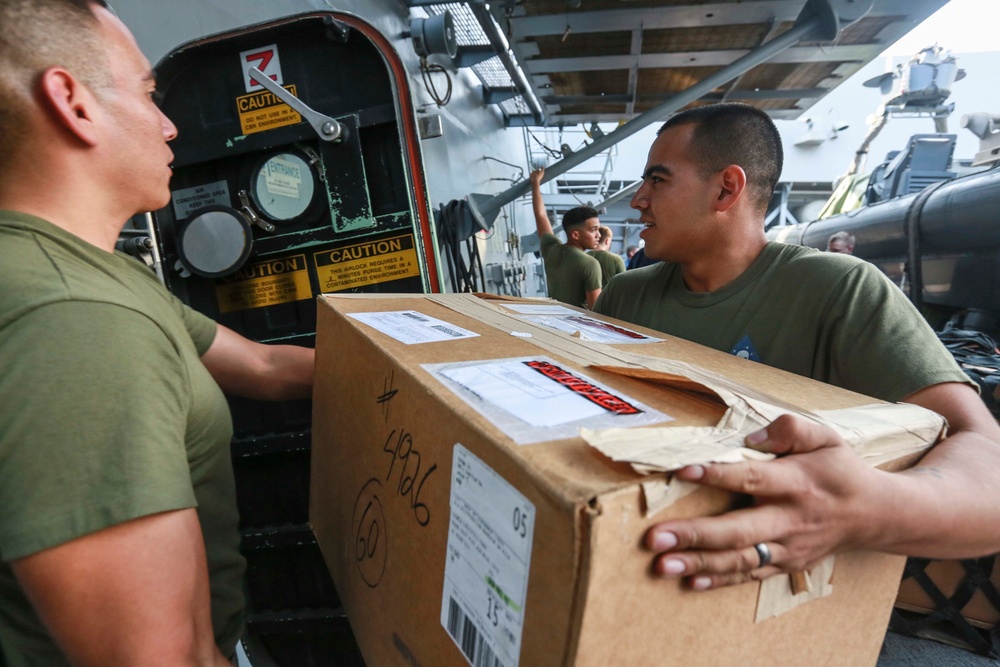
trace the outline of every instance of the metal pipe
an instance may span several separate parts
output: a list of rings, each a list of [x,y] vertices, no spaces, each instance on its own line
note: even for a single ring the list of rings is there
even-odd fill
[[[775,228],[767,232],[768,239],[825,249],[829,235],[843,230],[855,236],[854,254],[874,264],[902,287],[906,285],[914,301],[956,308],[978,308],[1000,313],[1000,291],[994,287],[1000,283],[1000,226],[995,224],[995,214],[1000,206],[1000,168],[929,186],[921,192],[884,201],[846,213],[792,227]],[[907,220],[919,223],[910,227]]]
[[[546,168],[543,183],[553,179],[651,124],[665,117],[774,56],[778,53],[822,30],[826,24],[821,16],[813,16],[797,24],[791,29],[768,43],[764,44],[715,73],[656,107],[643,113],[580,150]],[[530,181],[526,180],[480,204],[478,209],[484,219],[492,220],[504,206],[528,193],[531,187]]]
[[[153,263],[153,268],[157,276],[161,283],[165,283],[165,279],[161,256],[159,250],[159,241],[156,226],[152,212],[146,212],[143,216],[145,227],[145,231],[152,241],[151,255]]]
[[[595,205],[594,208],[600,210],[612,205],[631,195],[638,190],[643,181],[639,180],[635,181],[609,196],[603,201]]]
[[[932,193],[922,207],[919,232],[923,251],[927,254],[944,254],[1000,251],[1000,225],[996,225],[996,212],[1000,207],[1000,167],[991,170],[970,175],[947,182]],[[905,224],[907,213],[919,193],[914,193],[827,218],[795,226],[771,229],[767,236],[786,242],[825,249],[828,237],[837,231],[846,231],[856,236],[855,255],[873,261],[882,258],[905,257],[907,250],[907,232]]]

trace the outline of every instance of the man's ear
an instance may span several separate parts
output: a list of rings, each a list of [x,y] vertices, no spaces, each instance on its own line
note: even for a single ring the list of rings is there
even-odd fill
[[[88,88],[65,69],[58,67],[51,67],[43,72],[41,79],[41,91],[42,101],[51,111],[53,120],[87,145],[92,146],[97,145],[97,135],[93,116],[96,105],[96,101]]]
[[[715,205],[716,211],[725,212],[735,204],[746,191],[747,181],[745,172],[740,166],[733,164],[724,168],[716,175],[719,192]]]

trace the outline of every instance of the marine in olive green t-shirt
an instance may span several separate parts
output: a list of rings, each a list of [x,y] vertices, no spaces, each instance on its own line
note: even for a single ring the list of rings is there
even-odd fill
[[[571,245],[562,243],[557,237],[551,234],[542,234],[540,241],[541,251],[543,258],[549,297],[574,306],[587,307],[586,293],[602,288],[600,263],[581,249]]]
[[[226,399],[199,359],[215,339],[216,323],[188,308],[167,292],[147,267],[124,255],[108,253],[45,221],[4,210],[0,214],[0,401],[0,556],[0,665],[5,657],[8,667],[67,664],[14,579],[9,562],[129,520],[161,512],[195,507],[203,532],[210,578],[213,626],[220,651],[232,656],[244,625],[243,573],[246,564],[239,552],[238,518],[229,444],[233,429]]]
[[[895,285],[872,265],[857,258],[772,242],[767,244],[753,264],[733,282],[714,292],[693,293],[685,286],[679,264],[664,262],[624,273],[609,284],[596,302],[594,311],[886,401],[899,401],[919,390],[941,382],[970,382],[929,326]]]
[[[602,276],[602,288],[606,287],[608,283],[612,278],[620,273],[624,273],[626,269],[625,263],[621,256],[609,251],[603,250],[595,250],[588,253],[597,260],[601,268]]]

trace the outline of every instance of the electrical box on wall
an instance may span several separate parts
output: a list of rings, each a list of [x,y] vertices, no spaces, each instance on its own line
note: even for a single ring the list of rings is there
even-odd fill
[[[184,302],[251,339],[313,346],[316,323],[316,294],[335,292],[438,292],[440,271],[419,146],[419,129],[411,106],[406,73],[386,38],[358,17],[327,12],[300,15],[198,40],[176,48],[155,67],[163,111],[176,125],[171,204],[152,215],[166,286]],[[311,413],[309,401],[268,404],[231,398],[235,436],[232,447],[245,556],[248,560],[249,627],[283,665],[353,664],[357,658],[346,620],[307,523]]]

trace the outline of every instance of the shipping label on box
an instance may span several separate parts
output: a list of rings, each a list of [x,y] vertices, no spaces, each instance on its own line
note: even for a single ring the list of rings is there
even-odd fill
[[[429,317],[413,310],[403,311],[362,313],[352,314],[352,317],[385,334],[391,336],[407,345],[454,340],[478,336],[478,334],[433,317]]]
[[[527,357],[508,359],[483,359],[474,361],[423,365],[425,369],[453,391],[471,407],[491,421],[516,443],[524,444],[575,437],[581,428],[623,428],[660,423],[671,420],[669,416],[583,374],[546,357]]]
[[[529,322],[539,324],[548,328],[578,336],[583,340],[609,344],[650,343],[662,341],[663,339],[638,332],[630,328],[615,324],[586,315],[564,306],[544,305],[503,304],[503,308],[519,314],[519,318]]]
[[[441,615],[441,622],[472,665],[495,667],[517,667],[519,663],[534,529],[535,507],[527,498],[461,444],[455,444],[452,468],[450,518]]]

